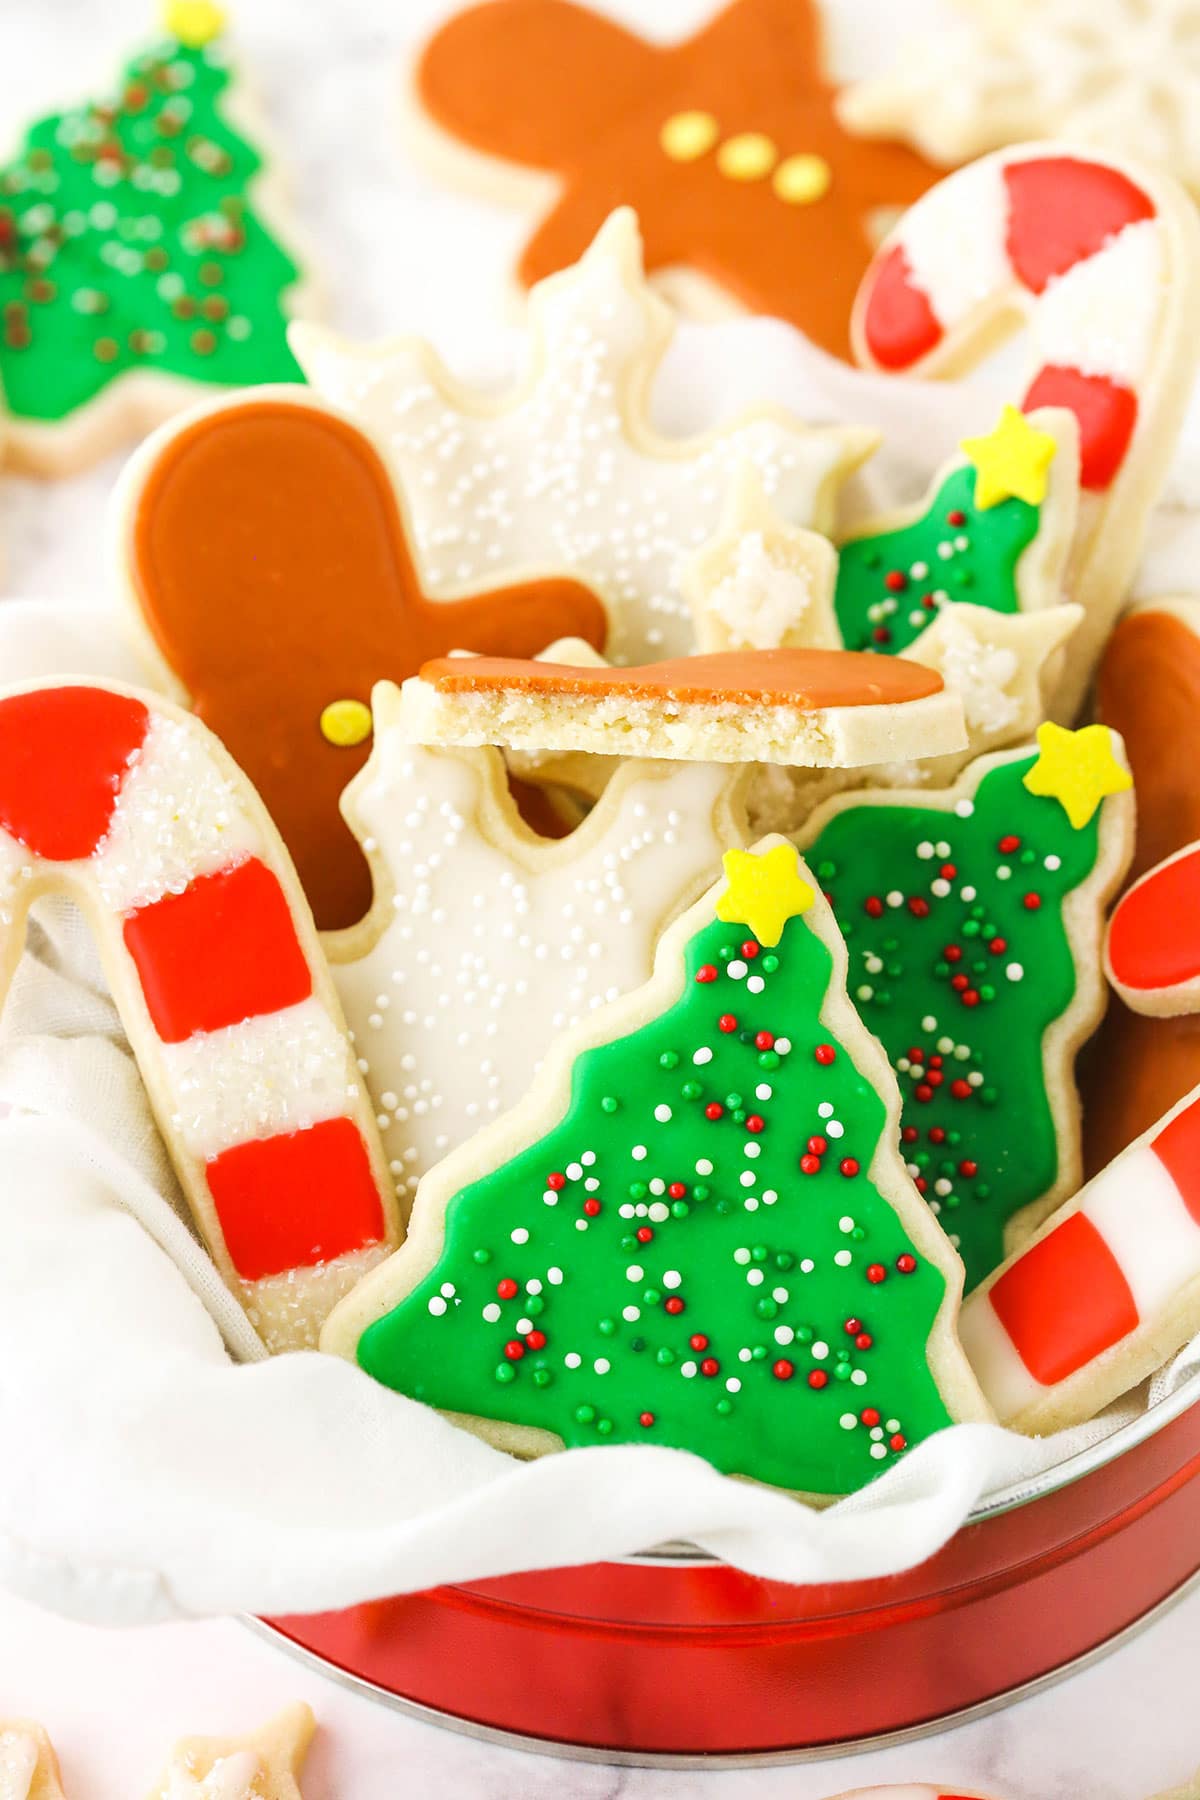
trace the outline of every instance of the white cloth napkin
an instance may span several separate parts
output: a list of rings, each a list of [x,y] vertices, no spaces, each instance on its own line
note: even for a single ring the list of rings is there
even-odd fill
[[[82,921],[64,904],[42,903],[0,1030],[0,1214],[0,1581],[37,1602],[93,1621],[118,1622],[233,1611],[309,1612],[445,1582],[622,1556],[671,1540],[687,1540],[752,1572],[798,1583],[877,1577],[925,1560],[955,1531],[982,1494],[1020,1484],[1110,1434],[1188,1382],[1200,1398],[1200,1342],[1150,1385],[1097,1421],[1050,1440],[1030,1441],[989,1426],[957,1426],[922,1445],[862,1493],[819,1513],[770,1490],[724,1478],[694,1456],[650,1446],[579,1449],[522,1466],[342,1362],[307,1352],[268,1360],[185,1223],[167,1160]],[[784,326],[750,321],[680,333],[655,396],[665,427],[695,430],[765,398],[817,417],[873,420],[888,430],[888,449],[860,482],[859,509],[909,497],[961,434],[981,426],[981,401],[965,389],[872,381],[821,359]],[[0,686],[48,673],[138,676],[113,614],[11,601],[0,607]],[[1184,536],[1196,520],[1179,509]]]

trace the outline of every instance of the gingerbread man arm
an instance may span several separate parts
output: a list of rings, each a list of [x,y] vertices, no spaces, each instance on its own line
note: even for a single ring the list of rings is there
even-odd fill
[[[556,171],[589,146],[596,134],[609,128],[614,96],[636,97],[652,78],[657,56],[642,40],[588,9],[565,0],[488,0],[453,17],[428,43],[414,72],[418,100],[432,121],[477,151],[528,167]]]

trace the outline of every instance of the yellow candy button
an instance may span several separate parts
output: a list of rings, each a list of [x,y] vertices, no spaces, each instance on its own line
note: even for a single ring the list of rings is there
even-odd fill
[[[801,153],[789,156],[776,169],[773,179],[773,187],[779,199],[789,204],[804,205],[816,202],[828,192],[832,182],[832,171],[827,161],[817,154]]]
[[[665,154],[672,160],[683,162],[695,160],[706,154],[716,141],[719,133],[718,120],[709,112],[698,110],[675,113],[663,125],[660,132],[660,145]]]
[[[777,163],[778,152],[774,142],[763,133],[748,132],[733,136],[722,144],[717,156],[718,167],[723,175],[737,181],[753,181],[765,177]]]
[[[211,0],[168,0],[163,9],[164,28],[182,44],[193,49],[201,48],[223,33],[226,26],[226,17],[223,9]]]
[[[373,729],[371,709],[358,699],[342,699],[329,703],[320,714],[320,730],[327,741],[338,747],[354,747],[365,741]]]

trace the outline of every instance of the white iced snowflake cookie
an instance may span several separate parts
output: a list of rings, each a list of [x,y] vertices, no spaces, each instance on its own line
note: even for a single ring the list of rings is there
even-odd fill
[[[584,823],[566,840],[539,839],[521,820],[508,793],[502,756],[495,748],[431,749],[407,740],[400,723],[398,690],[381,683],[372,695],[376,734],[370,761],[345,794],[344,811],[372,862],[376,904],[362,925],[324,939],[399,1194],[408,1198],[425,1170],[523,1095],[552,1040],[599,1005],[640,985],[649,975],[659,935],[711,879],[725,850],[745,842],[741,769],[699,763],[623,763]]]
[[[0,1800],[65,1800],[57,1758],[45,1730],[38,1724],[25,1720],[0,1722]]]
[[[307,1704],[294,1703],[257,1731],[243,1738],[186,1738],[176,1746],[161,1777],[146,1800],[302,1800],[298,1781],[315,1728],[315,1720]]]
[[[1024,139],[1067,137],[1155,164],[1200,194],[1200,144],[1193,120],[1200,101],[1200,10],[1188,0],[957,0],[954,14],[934,33],[910,39],[893,68],[842,91],[837,106],[846,128],[867,137],[904,138],[932,161],[949,166]]]
[[[427,343],[410,337],[356,349],[317,327],[297,325],[290,340],[311,382],[386,446],[410,503],[421,571],[435,594],[550,566],[575,574],[598,590],[613,618],[608,653],[622,664],[686,654],[693,646],[690,611],[679,585],[682,563],[715,531],[728,490],[742,464],[750,463],[780,516],[794,524],[829,529],[839,483],[873,448],[875,433],[857,428],[808,428],[780,409],[761,409],[699,439],[665,439],[649,424],[649,397],[656,370],[674,331],[674,315],[644,282],[636,216],[626,208],[613,214],[578,264],[540,283],[529,296],[530,338],[523,373],[509,393],[485,396],[455,380]]]

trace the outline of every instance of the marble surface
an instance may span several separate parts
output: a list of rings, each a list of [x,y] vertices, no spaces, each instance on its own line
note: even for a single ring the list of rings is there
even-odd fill
[[[310,1700],[323,1725],[305,1783],[306,1800],[389,1800],[392,1795],[494,1797],[665,1800],[812,1800],[871,1782],[930,1779],[990,1789],[1002,1800],[1136,1800],[1185,1777],[1200,1760],[1200,1727],[1192,1697],[1200,1661],[1199,1592],[1105,1662],[1051,1692],[968,1728],[891,1752],[786,1770],[717,1774],[616,1770],[517,1755],[423,1726],[338,1689],[229,1620],[117,1633],[68,1624],[0,1596],[0,1716],[27,1713],[44,1720],[59,1744],[69,1793],[81,1800],[125,1800],[144,1789],[175,1735],[248,1728],[292,1696]],[[397,110],[398,72],[407,48],[452,7],[444,0],[339,0],[335,8],[278,0],[241,0],[238,27],[266,109],[293,176],[296,216],[307,239],[319,249],[332,322],[351,334],[369,336],[400,328],[432,333],[453,358],[479,360],[482,320],[511,313],[506,269],[526,227],[523,217],[441,189],[407,152]],[[4,0],[6,54],[0,61],[0,125],[98,85],[108,65],[145,32],[147,8],[140,0]],[[55,594],[94,604],[105,589],[104,510],[120,457],[54,488],[7,479],[0,486],[0,541],[6,542],[7,594]],[[831,0],[829,20],[839,70],[855,73],[886,57],[897,32],[938,16],[942,0]],[[710,0],[608,0],[611,12],[664,38],[687,29],[708,12]]]

